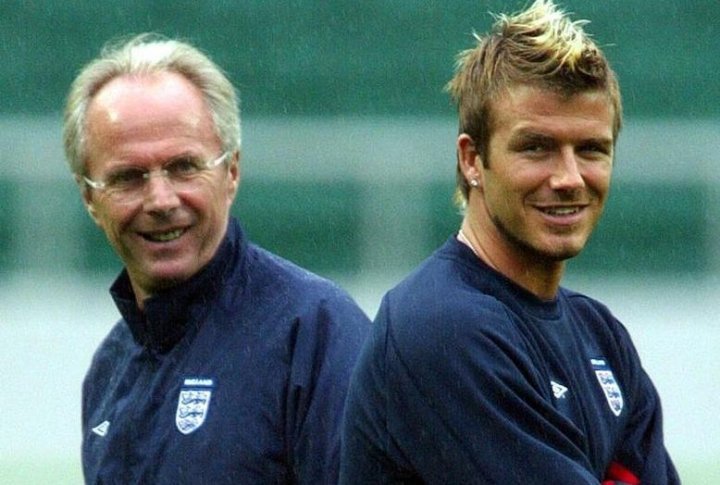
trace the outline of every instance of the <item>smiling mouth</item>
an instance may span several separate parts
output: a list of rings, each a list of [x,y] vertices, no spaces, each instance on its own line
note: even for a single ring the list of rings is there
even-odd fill
[[[177,239],[185,233],[185,229],[176,229],[176,230],[160,233],[147,234],[142,234],[142,237],[147,240],[153,242],[169,242]]]
[[[549,207],[539,209],[544,213],[553,216],[564,216],[573,215],[579,213],[583,208],[579,206],[570,206],[568,207]]]

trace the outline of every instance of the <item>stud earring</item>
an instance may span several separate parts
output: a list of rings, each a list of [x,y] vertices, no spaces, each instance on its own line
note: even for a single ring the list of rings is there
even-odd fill
[[[469,183],[471,186],[477,188],[479,185],[479,181],[478,183],[477,179],[471,179]]]

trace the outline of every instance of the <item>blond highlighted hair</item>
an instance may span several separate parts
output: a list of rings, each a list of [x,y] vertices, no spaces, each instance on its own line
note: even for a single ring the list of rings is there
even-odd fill
[[[559,92],[566,96],[588,91],[605,91],[614,109],[613,136],[616,141],[622,122],[622,108],[618,81],[601,49],[584,31],[587,20],[573,21],[550,0],[536,0],[525,10],[512,15],[496,14],[494,24],[486,36],[475,34],[476,44],[473,48],[461,51],[457,57],[455,74],[446,87],[458,109],[460,133],[467,133],[473,140],[485,166],[488,164],[487,149],[492,127],[492,105],[501,93],[514,85],[530,85]],[[455,202],[462,208],[467,204],[469,186],[458,166],[456,172]]]

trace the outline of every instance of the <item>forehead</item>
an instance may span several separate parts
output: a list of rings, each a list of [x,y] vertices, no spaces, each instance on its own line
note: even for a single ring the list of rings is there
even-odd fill
[[[500,92],[491,106],[493,135],[503,133],[509,135],[527,133],[563,136],[600,138],[613,140],[614,107],[608,94],[603,91],[585,91],[569,95],[550,89],[526,85],[517,85]]]
[[[122,76],[111,80],[99,90],[89,104],[86,118],[88,138],[88,151],[94,155],[122,156],[144,152],[151,155],[155,150],[165,151],[176,148],[191,149],[195,146],[219,145],[210,113],[200,90],[180,74],[167,72],[142,75]]]

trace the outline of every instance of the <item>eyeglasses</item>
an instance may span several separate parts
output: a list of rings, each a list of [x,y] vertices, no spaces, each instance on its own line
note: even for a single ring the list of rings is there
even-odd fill
[[[93,180],[83,175],[83,180],[87,186],[94,190],[101,191],[118,198],[131,199],[141,196],[146,183],[150,178],[153,172],[157,171],[177,190],[192,188],[196,185],[198,175],[206,171],[216,168],[226,160],[230,152],[225,152],[216,159],[209,161],[205,161],[189,156],[185,156],[173,159],[164,164],[160,169],[148,170],[137,167],[125,167],[112,171],[102,180]]]

